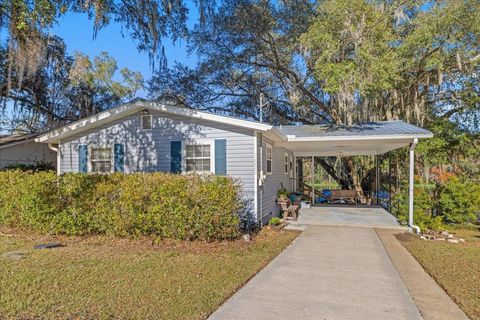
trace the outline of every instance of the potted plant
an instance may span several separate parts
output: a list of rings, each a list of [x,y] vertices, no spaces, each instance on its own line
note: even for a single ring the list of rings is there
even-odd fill
[[[290,193],[286,188],[280,188],[277,193],[278,198],[278,202],[286,202],[290,199],[288,197]]]
[[[269,229],[280,230],[282,227],[281,223],[281,219],[278,217],[273,217],[269,220],[268,225],[268,227]]]

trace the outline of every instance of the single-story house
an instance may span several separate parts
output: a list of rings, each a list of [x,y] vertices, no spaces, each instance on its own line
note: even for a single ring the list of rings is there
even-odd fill
[[[298,184],[298,159],[305,157],[344,155],[377,155],[408,145],[412,145],[411,154],[418,139],[432,137],[431,132],[401,121],[367,123],[349,127],[313,125],[287,126],[275,126],[265,123],[205,112],[177,106],[142,100],[137,100],[89,117],[37,137],[36,142],[47,144],[57,152],[58,174],[69,172],[101,173],[110,172],[122,172],[126,173],[159,171],[176,173],[209,172],[219,175],[227,175],[237,179],[243,184],[244,192],[253,202],[255,214],[259,222],[264,223],[278,213],[277,192],[282,187],[293,191]]]
[[[40,162],[51,164],[54,168],[56,166],[57,154],[46,145],[47,144],[35,142],[35,140],[40,134],[30,133],[28,134],[20,134],[0,135],[0,169],[13,165],[19,164],[26,165],[33,165]]]

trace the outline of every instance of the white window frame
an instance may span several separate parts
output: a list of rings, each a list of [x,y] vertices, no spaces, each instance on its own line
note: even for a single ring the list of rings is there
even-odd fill
[[[196,173],[200,174],[207,173],[214,173],[215,171],[215,150],[214,143],[215,143],[214,139],[198,139],[194,140],[182,140],[182,174]],[[195,171],[187,172],[187,164],[186,166],[187,158],[187,152],[186,154],[187,144],[188,146],[193,145],[209,145],[210,147],[210,170],[208,171]]]
[[[88,173],[97,174],[104,174],[113,173],[114,171],[114,149],[113,145],[89,145],[88,150],[88,156],[87,154],[88,160],[88,165],[87,170],[88,168]],[[111,168],[110,172],[92,172],[92,149],[110,149],[111,154],[111,158],[110,160],[111,164]]]
[[[289,173],[289,156],[287,152],[285,152],[284,155],[284,174],[288,175]]]
[[[141,130],[144,131],[149,131],[153,129],[153,118],[151,114],[141,114],[140,118],[140,122]],[[150,128],[145,128],[143,127],[144,123],[144,117],[149,117],[150,121]]]
[[[266,146],[265,159],[266,157],[266,174],[269,175],[273,173],[273,147],[272,145],[267,143]],[[268,161],[270,161],[270,172],[268,169]],[[269,152],[270,154],[270,160],[269,157]]]

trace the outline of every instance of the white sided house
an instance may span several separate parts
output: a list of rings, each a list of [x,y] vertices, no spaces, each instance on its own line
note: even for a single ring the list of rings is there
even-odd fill
[[[31,134],[22,134],[0,135],[0,169],[15,165],[34,165],[40,163],[50,164],[52,167],[56,167],[56,154],[53,150],[49,149],[46,144],[35,142],[35,138],[40,134],[29,133]]]
[[[245,195],[253,201],[255,214],[260,223],[264,223],[280,212],[276,202],[278,190],[283,186],[293,192],[298,185],[297,157],[331,156],[341,154],[346,155],[376,155],[411,144],[411,154],[418,139],[432,137],[431,132],[400,121],[368,123],[350,127],[308,126],[273,126],[269,124],[199,111],[167,104],[138,100],[81,120],[38,137],[35,141],[44,143],[57,152],[58,174],[69,172],[100,173],[119,172],[127,173],[160,171],[177,173],[210,172],[219,175],[227,175],[242,182]]]

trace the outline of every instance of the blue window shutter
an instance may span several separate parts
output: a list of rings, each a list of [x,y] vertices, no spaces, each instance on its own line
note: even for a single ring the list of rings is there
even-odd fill
[[[122,144],[114,144],[114,171],[117,172],[124,172],[124,145]]]
[[[216,139],[215,142],[215,174],[218,175],[226,175],[227,173],[227,166],[226,145],[226,139]]]
[[[86,145],[79,145],[78,149],[79,159],[79,167],[78,172],[85,173],[89,172],[88,171],[88,146]]]
[[[174,173],[181,173],[182,169],[182,158],[181,141],[171,141],[171,172]]]

